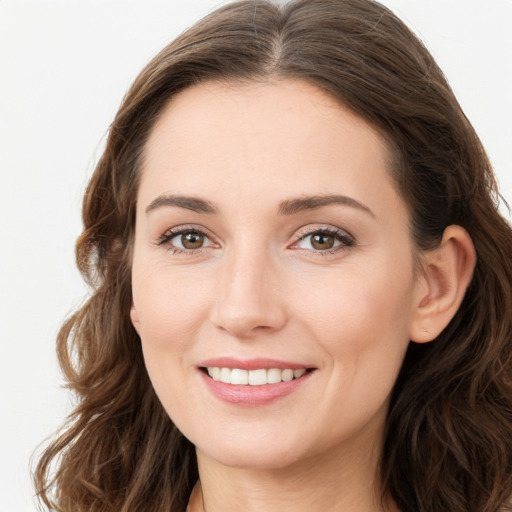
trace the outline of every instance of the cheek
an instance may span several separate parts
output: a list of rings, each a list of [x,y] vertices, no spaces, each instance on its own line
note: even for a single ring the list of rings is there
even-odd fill
[[[388,399],[397,377],[409,342],[408,332],[409,318],[408,313],[411,309],[412,293],[411,280],[402,276],[401,280],[391,279],[387,273],[372,273],[367,275],[354,270],[348,274],[337,276],[338,286],[317,281],[315,291],[302,299],[301,314],[302,330],[309,329],[312,337],[324,354],[324,368],[328,377],[325,386],[325,396],[330,398],[318,406],[318,412],[331,427],[333,432],[338,432],[340,418],[344,419],[342,424],[355,431],[372,418],[376,411],[386,411]]]
[[[386,371],[387,360],[394,373],[400,365],[405,349],[409,342],[409,327],[411,319],[414,284],[411,271],[407,271],[406,262],[400,274],[394,271],[394,265],[382,265],[380,272],[374,266],[371,272],[361,271],[354,267],[345,269],[337,274],[332,274],[323,279],[316,278],[312,283],[303,283],[302,288],[310,290],[307,294],[293,294],[297,297],[296,309],[304,327],[312,330],[312,334],[328,355],[333,365],[343,366],[343,378],[350,379],[356,374],[372,367],[372,372]]]
[[[143,344],[156,350],[178,350],[200,326],[200,322],[205,317],[209,295],[204,278],[200,280],[198,276],[176,272],[172,273],[154,266],[151,270],[140,270],[134,265],[132,285],[133,289],[133,302],[139,321],[138,329]]]
[[[183,393],[184,381],[193,374],[195,368],[191,362],[191,345],[202,325],[206,312],[207,293],[204,286],[200,286],[198,279],[162,268],[157,265],[139,265],[134,260],[132,282],[133,308],[138,322],[136,327],[140,337],[145,364],[155,391],[167,412],[175,421],[191,415],[190,409],[191,396]]]
[[[343,326],[338,327],[348,329],[360,324],[363,319],[367,327],[371,329],[377,325],[385,326],[386,322],[399,323],[407,323],[412,299],[413,287],[412,277],[407,272],[400,276],[395,273],[386,271],[380,272],[368,272],[352,267],[322,277],[314,276],[307,282],[303,282],[296,291],[295,296],[299,297],[303,314],[308,317],[318,319],[318,328],[327,328],[337,325],[336,318],[343,319]]]

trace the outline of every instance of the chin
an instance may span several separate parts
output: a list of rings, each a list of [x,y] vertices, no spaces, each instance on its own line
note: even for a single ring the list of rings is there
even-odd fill
[[[255,470],[279,470],[293,465],[298,462],[297,454],[293,454],[275,450],[263,452],[261,449],[256,449],[252,448],[248,450],[237,447],[227,450],[208,450],[206,453],[198,448],[198,458],[203,454],[208,458],[213,459],[218,463],[224,466],[240,469]]]
[[[203,456],[207,458],[212,459],[225,466],[243,469],[268,470],[280,469],[297,463],[303,454],[291,445],[287,445],[275,438],[261,437],[258,439],[253,435],[251,440],[230,439],[231,443],[225,438],[217,442],[213,438],[205,443],[195,444],[198,452],[198,457]]]

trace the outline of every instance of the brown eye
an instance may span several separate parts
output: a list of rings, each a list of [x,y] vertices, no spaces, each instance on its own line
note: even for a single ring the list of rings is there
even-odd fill
[[[294,245],[298,248],[305,249],[319,253],[328,253],[353,246],[355,242],[351,235],[344,231],[340,230],[323,229],[319,229],[304,236]]]
[[[196,229],[183,228],[183,229],[170,230],[160,238],[159,245],[167,245],[179,252],[183,252],[194,251],[215,245],[206,233]]]
[[[333,248],[335,243],[335,239],[333,235],[323,233],[319,233],[311,236],[311,245],[314,249],[321,250],[327,250]]]
[[[201,233],[194,231],[182,233],[180,239],[182,247],[186,249],[196,249],[201,248],[204,244],[205,240],[205,236]]]

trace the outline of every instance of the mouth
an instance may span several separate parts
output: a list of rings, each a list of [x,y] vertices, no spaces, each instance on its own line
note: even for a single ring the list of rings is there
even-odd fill
[[[198,367],[199,373],[206,387],[214,396],[222,401],[239,406],[253,407],[263,405],[296,393],[298,389],[303,388],[316,372],[317,368],[311,365],[274,359],[260,358],[245,360],[229,357],[219,357],[202,361]]]
[[[259,368],[250,370],[239,368],[234,368],[214,366],[201,367],[201,371],[215,381],[233,385],[254,386],[261,386],[273,384],[278,384],[284,382],[288,382],[299,379],[308,373],[313,371],[313,368],[299,368],[295,369],[289,368]]]
[[[230,358],[217,358],[204,361],[198,368],[199,372],[206,387],[214,396],[222,401],[239,406],[252,407],[264,405],[274,401],[296,393],[299,388],[304,388],[318,368],[307,365],[268,359],[256,359],[244,361]]]

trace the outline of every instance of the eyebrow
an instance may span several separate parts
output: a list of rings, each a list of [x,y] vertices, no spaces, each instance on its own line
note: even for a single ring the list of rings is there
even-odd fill
[[[164,207],[178,207],[194,211],[199,213],[212,214],[217,213],[217,209],[209,202],[195,197],[174,195],[160,195],[149,204],[145,211],[148,214],[157,209]]]
[[[287,200],[282,202],[279,207],[279,214],[284,215],[290,215],[308,210],[316,209],[334,204],[347,206],[361,210],[375,217],[375,214],[367,206],[356,200],[350,197],[342,195],[316,195],[318,196],[313,196]]]
[[[279,215],[292,215],[304,211],[316,209],[334,204],[352,207],[363,211],[375,218],[375,214],[368,207],[356,200],[350,197],[342,195],[317,195],[286,200],[280,203],[278,211]],[[213,214],[219,213],[217,209],[214,205],[207,201],[202,199],[190,196],[170,195],[160,195],[150,203],[146,210],[146,214],[163,207],[178,207],[191,210],[198,213]]]

